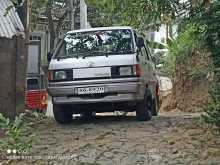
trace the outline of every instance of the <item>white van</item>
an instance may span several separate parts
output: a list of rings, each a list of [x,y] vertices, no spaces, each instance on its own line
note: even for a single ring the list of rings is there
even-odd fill
[[[159,89],[156,74],[155,65],[152,61],[151,54],[148,47],[145,43],[143,38],[138,35],[137,32],[130,27],[102,27],[100,28],[95,28],[71,31],[67,33],[59,44],[50,62],[48,81],[49,79],[48,90],[49,94],[52,96],[53,104],[53,109],[55,120],[59,123],[70,123],[72,119],[73,114],[80,114],[86,117],[90,117],[96,113],[105,112],[124,111],[128,112],[132,111],[136,111],[137,119],[142,121],[151,119],[153,115],[157,115],[158,108],[158,91]]]

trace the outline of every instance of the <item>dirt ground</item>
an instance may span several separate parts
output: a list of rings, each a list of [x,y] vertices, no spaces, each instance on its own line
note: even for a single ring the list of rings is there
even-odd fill
[[[59,164],[67,165],[71,164],[75,165],[162,165],[193,164],[216,165],[220,164],[220,136],[212,134],[209,128],[204,126],[200,119],[198,114],[164,112],[157,117],[154,117],[151,121],[143,122],[136,121],[135,115],[131,114],[128,116],[116,116],[112,115],[102,116],[97,116],[95,119],[88,121],[76,117],[70,125],[59,125],[52,119],[43,119],[35,126],[37,133],[37,139],[30,153],[24,154],[19,154],[13,157],[10,154],[1,164],[14,164],[18,165],[33,164],[41,165],[48,164],[60,165]]]

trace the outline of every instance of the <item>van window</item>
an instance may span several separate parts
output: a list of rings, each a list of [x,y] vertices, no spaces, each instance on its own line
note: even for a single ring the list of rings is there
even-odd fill
[[[151,53],[151,51],[148,46],[146,46],[146,50],[148,55],[149,60],[152,60]]]
[[[135,42],[137,45],[137,39],[138,41],[137,37],[138,39],[137,34],[135,30],[134,33]]]
[[[143,57],[144,55],[145,60],[150,60],[146,47],[145,46],[141,48],[141,53]]]
[[[34,79],[27,79],[27,90],[35,90],[39,89],[40,86],[39,85],[38,79],[32,78]]]
[[[112,54],[110,55],[126,54],[133,53],[134,51],[133,41],[132,34],[131,30],[127,29],[123,29],[121,30],[112,30],[92,31],[84,32],[72,33],[68,33],[64,39],[62,45],[55,56],[55,58],[70,58],[74,57],[93,56],[105,55]]]

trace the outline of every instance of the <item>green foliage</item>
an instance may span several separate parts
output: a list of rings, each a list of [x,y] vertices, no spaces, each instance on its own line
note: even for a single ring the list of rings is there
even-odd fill
[[[197,80],[201,79],[205,80],[204,79],[207,75],[208,71],[209,73],[209,68],[204,68],[206,69],[202,68],[196,67],[194,68],[193,68],[189,71],[188,76],[190,76],[193,80]]]
[[[178,36],[176,39],[170,39],[167,41],[168,47],[168,53],[167,57],[163,60],[164,64],[163,70],[170,75],[173,75],[175,71],[176,64],[184,63],[185,59],[192,54],[192,51],[199,48],[200,46],[200,42],[198,38],[198,34],[196,32],[198,31],[198,27],[196,25],[192,24],[187,24],[182,30],[182,31]]]
[[[20,114],[20,115],[16,117],[14,121],[10,121],[7,117],[6,119],[0,112],[0,129],[4,131],[5,132],[5,136],[4,138],[0,140],[0,145],[2,149],[14,149],[22,151],[29,151],[32,146],[33,141],[35,136],[31,127],[32,123],[27,122],[24,118],[25,114]]]
[[[203,116],[205,121],[212,124],[216,126],[220,129],[220,68],[220,27],[219,29],[220,23],[220,1],[213,1],[213,3],[208,6],[197,9],[199,11],[190,21],[195,22],[199,25],[198,26],[202,27],[200,32],[202,33],[201,38],[201,42],[204,42],[204,47],[206,47],[211,53],[213,62],[215,79],[215,83],[214,87],[211,88],[210,92],[211,100],[210,102],[205,109],[206,113],[207,114]]]
[[[46,7],[46,4],[48,0],[31,0],[31,23],[35,26],[37,22],[38,18],[42,13],[42,11],[44,11]]]
[[[100,24],[105,25],[103,26],[116,25],[127,25],[132,26],[139,29],[143,29],[147,30],[148,28],[157,27],[157,24],[165,23],[169,23],[171,20],[175,18],[175,14],[177,14],[177,12],[182,5],[178,1],[156,0],[119,0],[105,0],[101,1],[95,0],[87,0],[86,2],[94,9],[100,14],[99,20]]]
[[[219,85],[215,86],[209,91],[211,92],[209,92],[212,99],[206,106],[204,109],[206,113],[207,114],[203,115],[202,116],[205,122],[216,126],[219,131],[220,131],[220,103],[219,98],[220,100],[220,95],[219,90],[220,92]]]
[[[153,42],[153,41],[146,40],[147,45],[148,44],[150,48],[155,49],[167,49],[167,46],[165,44],[157,42]]]
[[[4,12],[4,17],[8,15],[10,11],[10,10],[14,8],[14,5],[11,5],[7,7],[5,13]]]
[[[12,5],[7,6],[7,9],[6,7],[5,12],[3,16],[7,16],[9,14],[10,10],[12,10],[14,7],[16,9],[22,6],[24,4],[20,2],[19,4],[18,1],[19,0],[10,0],[12,4]]]

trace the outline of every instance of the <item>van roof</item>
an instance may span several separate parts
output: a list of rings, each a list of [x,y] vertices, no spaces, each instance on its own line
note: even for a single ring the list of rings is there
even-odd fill
[[[93,31],[108,30],[124,29],[127,29],[132,30],[133,28],[129,26],[111,26],[109,27],[105,27],[91,28],[85,29],[75,30],[67,32],[67,34],[70,33],[75,33],[82,32]]]

